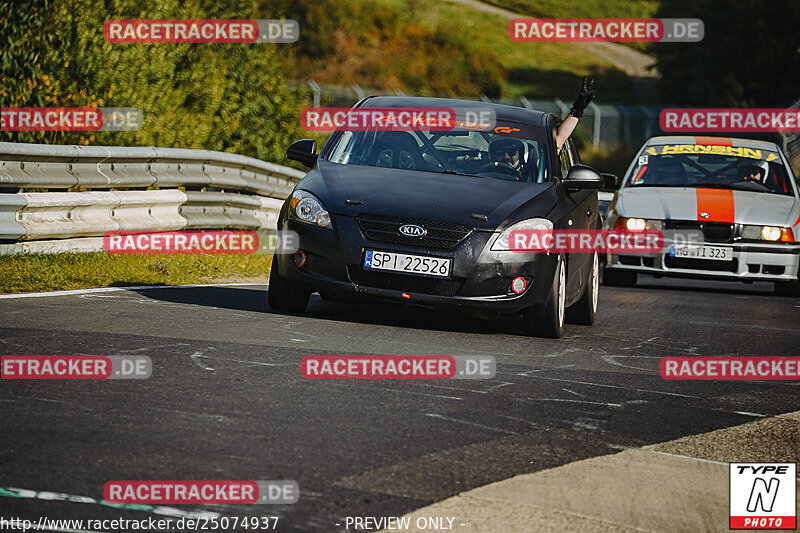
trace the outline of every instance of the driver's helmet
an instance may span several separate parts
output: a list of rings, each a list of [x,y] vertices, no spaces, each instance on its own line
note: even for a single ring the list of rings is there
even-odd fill
[[[511,157],[511,151],[516,150],[516,154],[519,156],[517,168],[521,170],[525,162],[526,153],[525,152],[525,144],[519,139],[504,137],[492,141],[489,146],[489,152],[491,163],[506,163],[505,153],[508,152]]]
[[[768,163],[765,161],[757,161],[753,160],[751,161],[747,161],[740,163],[737,169],[737,177],[744,181],[756,181],[760,183],[765,183],[768,172]],[[751,174],[760,173],[760,179],[751,178]]]

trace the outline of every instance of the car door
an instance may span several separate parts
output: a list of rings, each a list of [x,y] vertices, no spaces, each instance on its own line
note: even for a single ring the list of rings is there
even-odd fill
[[[569,204],[570,214],[567,229],[584,231],[596,228],[598,212],[596,190],[571,190],[565,187],[565,198]],[[568,301],[577,298],[580,294],[586,281],[591,264],[592,254],[588,253],[572,253],[568,258],[569,267],[568,272],[567,295]],[[572,166],[580,163],[580,156],[569,138],[564,145],[559,155],[562,177],[566,176]]]

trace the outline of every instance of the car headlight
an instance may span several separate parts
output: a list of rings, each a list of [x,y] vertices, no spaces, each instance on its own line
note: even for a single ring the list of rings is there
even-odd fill
[[[523,230],[547,230],[552,232],[553,228],[553,223],[547,219],[537,218],[532,218],[521,221],[514,224],[505,229],[492,245],[491,248],[492,251],[510,251],[509,243],[509,239],[512,231]]]
[[[641,232],[647,230],[662,230],[664,226],[663,220],[651,219],[633,218],[619,217],[616,222],[614,230],[626,230],[632,232]]]
[[[772,242],[785,242],[794,243],[794,236],[791,228],[786,228],[770,226],[746,225],[742,227],[740,234],[743,239],[762,240]]]
[[[332,229],[331,218],[329,213],[324,207],[320,200],[310,193],[302,190],[296,190],[291,197],[289,208],[289,218],[301,221],[310,224]]]

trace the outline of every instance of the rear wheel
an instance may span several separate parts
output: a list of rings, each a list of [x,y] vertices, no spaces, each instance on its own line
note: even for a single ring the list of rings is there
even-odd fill
[[[617,287],[633,287],[636,285],[638,276],[636,272],[632,272],[619,270],[610,269],[606,267],[603,272],[603,285]]]
[[[595,251],[592,262],[592,266],[588,276],[586,288],[584,293],[580,300],[571,306],[567,311],[567,320],[571,323],[583,325],[591,325],[595,323],[598,305],[599,287],[599,257]]]
[[[544,306],[537,306],[528,308],[524,312],[525,329],[527,334],[534,336],[550,338],[561,338],[563,334],[565,315],[566,287],[566,267],[563,255],[559,257],[549,297]]]
[[[268,303],[270,308],[275,311],[301,313],[305,311],[309,301],[310,293],[307,289],[294,285],[287,279],[279,274],[277,265],[273,262],[270,273],[268,292]]]
[[[781,296],[800,296],[800,279],[795,281],[774,282],[774,294]]]

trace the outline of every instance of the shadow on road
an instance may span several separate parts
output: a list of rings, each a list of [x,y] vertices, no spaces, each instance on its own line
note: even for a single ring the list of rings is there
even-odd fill
[[[461,313],[435,310],[419,306],[391,302],[381,303],[354,301],[325,301],[315,294],[311,296],[307,311],[302,316],[317,319],[373,325],[391,326],[438,331],[484,333],[500,333],[523,334],[521,317],[516,316],[499,319],[483,319]],[[267,306],[267,287],[243,287],[222,286],[178,289],[165,288],[139,289],[131,291],[151,299],[176,303],[271,314],[286,314],[273,311]]]

